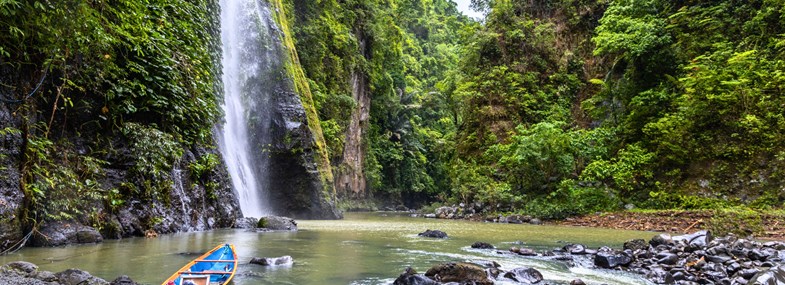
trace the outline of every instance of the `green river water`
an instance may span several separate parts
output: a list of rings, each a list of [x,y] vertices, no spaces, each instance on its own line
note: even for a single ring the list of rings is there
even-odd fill
[[[344,220],[328,221],[298,221],[299,232],[256,233],[240,229],[232,229],[164,235],[154,239],[136,238],[109,240],[99,244],[48,248],[25,248],[13,254],[0,257],[2,264],[18,260],[25,260],[39,265],[42,269],[56,272],[71,268],[80,268],[109,281],[120,275],[127,275],[141,284],[159,284],[187,262],[219,244],[232,242],[238,251],[240,264],[233,284],[390,284],[408,265],[423,273],[433,265],[448,261],[493,260],[501,264],[504,271],[522,266],[533,267],[542,272],[549,284],[567,284],[575,278],[580,278],[590,284],[647,284],[645,280],[635,275],[611,271],[566,266],[562,263],[545,259],[498,254],[495,250],[471,250],[470,245],[476,241],[489,242],[505,252],[510,246],[527,247],[539,251],[557,248],[567,243],[581,243],[593,248],[606,245],[619,249],[625,240],[652,237],[652,232],[626,231],[572,227],[502,224],[416,218],[390,213],[347,213]],[[265,267],[248,263],[252,257],[274,257],[292,255],[295,264],[289,266]],[[418,237],[417,233],[428,229],[438,229],[448,233],[449,238],[443,240]]]

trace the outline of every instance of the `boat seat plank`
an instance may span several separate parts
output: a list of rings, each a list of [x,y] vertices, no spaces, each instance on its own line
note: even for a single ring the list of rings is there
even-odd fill
[[[217,271],[207,270],[205,271],[180,271],[177,273],[184,274],[200,274],[219,275],[229,275],[233,273],[230,271]]]

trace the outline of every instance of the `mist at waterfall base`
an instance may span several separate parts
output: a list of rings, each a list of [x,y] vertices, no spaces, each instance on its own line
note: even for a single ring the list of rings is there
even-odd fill
[[[273,49],[272,36],[277,30],[268,7],[258,1],[252,0],[221,0],[221,35],[223,54],[222,64],[223,68],[224,101],[222,107],[225,116],[216,133],[218,144],[229,171],[234,189],[237,193],[243,215],[247,217],[258,217],[275,214],[270,203],[267,170],[270,166],[265,147],[270,145],[270,104],[272,93],[269,82],[274,79],[271,69],[278,61],[277,55]]]

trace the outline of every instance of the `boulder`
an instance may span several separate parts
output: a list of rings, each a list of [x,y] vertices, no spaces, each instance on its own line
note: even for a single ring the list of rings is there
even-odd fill
[[[646,275],[647,279],[651,280],[656,283],[659,284],[674,284],[674,278],[671,273],[666,271],[661,268],[654,268]]]
[[[250,263],[254,264],[258,264],[264,266],[270,266],[289,265],[293,264],[293,260],[291,256],[281,256],[283,257],[264,258],[266,257],[258,258],[251,258]]]
[[[59,281],[63,285],[109,285],[109,282],[91,275],[89,272],[77,269],[69,269],[55,274]]]
[[[494,249],[495,247],[489,243],[481,242],[477,241],[479,242],[472,243],[471,248],[484,249]]]
[[[533,218],[529,220],[529,224],[536,225],[541,225],[543,222],[539,219],[537,218]]]
[[[418,236],[433,238],[440,238],[445,239],[443,238],[448,238],[448,236],[445,232],[438,230],[431,230],[429,229],[424,232],[418,234]]]
[[[438,281],[446,283],[449,282],[457,282],[463,284],[491,285],[494,282],[489,279],[485,269],[477,265],[469,263],[459,263],[451,262],[449,263],[445,263],[434,266],[425,273],[425,276]]]
[[[423,275],[419,274],[413,269],[409,267],[394,281],[393,285],[435,285],[439,284],[439,283]]]
[[[0,268],[0,272],[14,274],[22,276],[33,276],[38,270],[38,266],[32,263],[23,261],[15,261],[17,262],[12,262],[5,265]]]
[[[579,255],[586,254],[586,248],[584,245],[578,244],[568,244],[563,247],[563,251],[570,253],[570,254]]]
[[[705,230],[702,230],[697,232],[690,234],[672,237],[672,240],[678,242],[680,241],[688,245],[695,247],[700,247],[702,248],[707,246],[711,240],[711,233]]]
[[[256,228],[259,222],[257,218],[251,217],[243,217],[245,218],[240,218],[236,219],[234,223],[231,227],[234,228],[247,229],[251,229]]]
[[[443,206],[436,209],[434,215],[438,218],[444,219],[453,217],[457,211],[457,208],[453,207],[452,207]]]
[[[102,242],[103,238],[99,232],[93,227],[85,226],[75,222],[51,222],[42,226],[40,230],[39,229],[40,234],[34,235],[31,241],[33,246],[60,246],[69,244],[92,243]]]
[[[506,272],[504,275],[505,278],[508,278],[524,284],[534,284],[539,282],[543,280],[543,275],[537,270],[533,268],[525,267],[519,267]]]
[[[611,269],[616,267],[629,265],[633,260],[632,256],[624,252],[613,251],[611,252],[605,251],[601,251],[596,254],[594,260],[595,266],[602,268]]]
[[[519,216],[509,216],[511,217],[507,218],[507,223],[516,224],[522,224],[523,222],[520,218]]]
[[[532,249],[527,248],[511,247],[509,251],[520,255],[527,256],[535,256],[538,254]]]
[[[625,249],[629,249],[633,251],[639,250],[643,250],[648,248],[648,245],[645,240],[641,239],[634,239],[626,241],[623,245],[624,250]]]
[[[668,245],[673,243],[673,240],[670,235],[666,234],[662,233],[664,234],[659,234],[654,236],[649,242],[649,243],[652,247],[656,247],[660,245]]]
[[[267,216],[259,219],[257,224],[257,228],[274,231],[296,231],[298,230],[296,221],[292,219],[287,217],[275,216]]]
[[[118,277],[109,284],[114,285],[139,285],[139,284],[135,282],[129,277],[125,275],[123,275]]]
[[[750,285],[785,285],[785,265],[782,266],[771,268],[767,270],[759,272],[751,278],[747,284]]]
[[[662,253],[658,253],[655,257],[656,259],[656,263],[661,264],[670,265],[674,265],[678,262],[679,258],[680,257],[676,254],[669,252],[660,252]]]

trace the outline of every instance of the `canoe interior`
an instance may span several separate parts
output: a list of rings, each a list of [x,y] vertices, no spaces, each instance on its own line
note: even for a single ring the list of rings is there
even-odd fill
[[[237,264],[237,259],[232,245],[228,244],[219,246],[202,256],[201,256],[182,268],[166,281],[163,285],[214,285],[216,284],[223,285],[229,282],[232,278],[236,270]],[[204,282],[209,279],[209,282]]]

